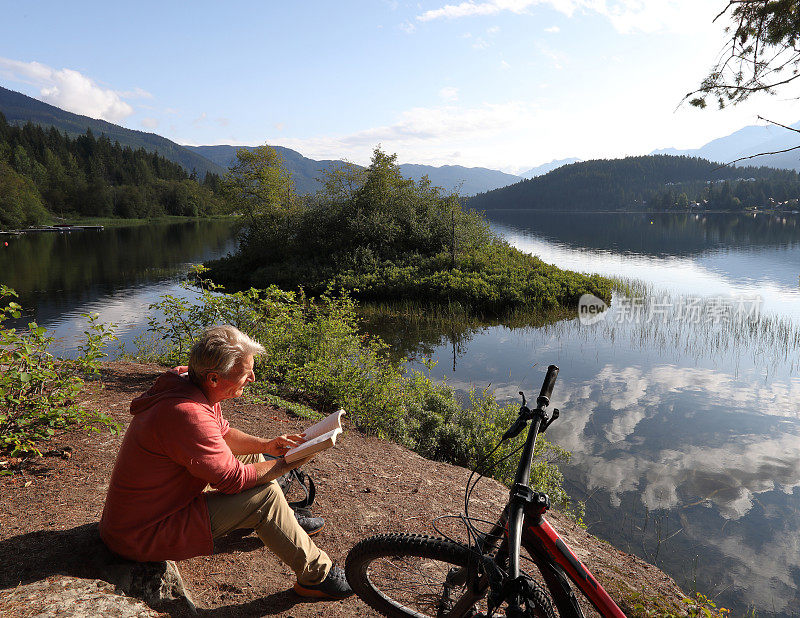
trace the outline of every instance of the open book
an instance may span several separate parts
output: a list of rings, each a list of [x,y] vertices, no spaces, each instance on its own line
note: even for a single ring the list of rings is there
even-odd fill
[[[304,431],[306,441],[286,452],[284,456],[285,461],[289,463],[299,460],[329,448],[335,445],[337,437],[342,431],[341,422],[341,418],[346,412],[342,409],[334,412],[324,419],[313,425]]]

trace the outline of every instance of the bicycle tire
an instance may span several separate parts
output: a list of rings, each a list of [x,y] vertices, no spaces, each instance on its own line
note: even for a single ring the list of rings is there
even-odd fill
[[[468,582],[459,580],[461,570],[475,565],[476,554],[467,546],[440,538],[414,534],[382,534],[362,540],[348,553],[345,568],[348,582],[356,594],[371,607],[390,618],[457,618],[486,616],[486,586],[477,590]],[[527,615],[533,618],[556,618],[549,595],[532,581],[526,596]]]

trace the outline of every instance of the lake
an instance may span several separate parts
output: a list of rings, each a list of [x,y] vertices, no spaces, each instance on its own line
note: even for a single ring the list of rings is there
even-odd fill
[[[548,363],[562,368],[552,399],[562,416],[547,432],[548,439],[572,451],[573,459],[564,470],[570,494],[586,503],[585,521],[589,531],[662,567],[689,593],[696,588],[742,614],[752,605],[760,616],[791,616],[800,602],[800,340],[800,218],[796,216],[710,214],[572,214],[516,211],[491,213],[492,226],[516,246],[562,267],[644,281],[647,297],[638,298],[640,288],[633,285],[630,298],[619,295],[593,325],[577,318],[539,327],[476,326],[450,333],[404,324],[386,337],[418,361],[428,355],[438,362],[432,373],[460,391],[488,387],[501,399],[516,400],[519,389],[535,395]],[[68,354],[83,326],[82,312],[100,312],[102,320],[117,322],[124,345],[147,325],[147,306],[162,294],[181,292],[176,279],[192,263],[223,255],[234,248],[230,222],[196,222],[12,239],[0,256],[0,281],[18,290],[29,315],[54,332]]]
[[[615,300],[603,321],[585,326],[577,319],[539,328],[511,330],[503,327],[477,329],[468,341],[459,340],[453,372],[453,344],[445,340],[435,347],[436,375],[463,389],[490,385],[498,395],[513,398],[518,390],[536,392],[546,366],[553,362],[562,368],[552,401],[563,413],[546,436],[574,453],[566,472],[570,494],[586,501],[586,521],[589,531],[664,568],[686,590],[698,589],[742,613],[752,605],[760,616],[796,614],[800,576],[800,362],[800,218],[725,214],[687,215],[492,213],[493,226],[516,246],[564,268],[647,281],[652,305],[633,320],[630,306]],[[686,309],[693,304],[703,310],[690,315]],[[718,308],[726,305],[735,310],[724,315]],[[761,319],[750,314],[757,305]]]
[[[84,313],[99,313],[103,321],[118,324],[117,333],[123,345],[131,351],[133,338],[147,327],[148,306],[164,294],[184,294],[179,281],[190,265],[223,256],[235,249],[234,224],[224,219],[108,228],[103,231],[85,231],[31,234],[3,239],[9,246],[0,248],[0,282],[17,291],[25,315],[13,325],[24,326],[31,319],[46,327],[57,339],[54,352],[68,355],[73,352],[85,328]]]

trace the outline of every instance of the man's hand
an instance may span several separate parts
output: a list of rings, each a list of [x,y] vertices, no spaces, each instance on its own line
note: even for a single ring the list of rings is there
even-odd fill
[[[291,448],[300,444],[305,441],[304,434],[282,435],[276,438],[270,440],[250,435],[231,427],[225,435],[224,439],[234,455],[243,455],[264,453],[276,457],[281,457]]]
[[[281,435],[271,440],[267,443],[263,452],[274,457],[282,457],[289,450],[305,442],[304,434],[292,434],[288,435]]]

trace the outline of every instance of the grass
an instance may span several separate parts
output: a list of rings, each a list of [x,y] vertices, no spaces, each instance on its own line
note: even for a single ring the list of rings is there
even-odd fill
[[[638,280],[615,279],[617,287],[604,320],[590,326],[583,326],[577,320],[545,321],[539,328],[542,335],[564,340],[575,339],[591,343],[604,340],[617,349],[630,348],[658,352],[663,359],[676,359],[685,356],[696,361],[711,359],[721,362],[723,358],[737,373],[743,362],[748,361],[763,368],[767,373],[776,371],[783,365],[792,376],[800,372],[800,325],[792,317],[759,313],[748,314],[749,306],[737,315],[737,299],[728,299],[728,305],[721,301],[722,297],[707,297],[666,293]],[[511,327],[525,327],[524,321],[519,321]],[[719,317],[720,312],[725,313],[729,317]],[[638,317],[631,319],[634,311]],[[635,298],[635,310],[631,303]]]
[[[218,220],[229,220],[233,221],[239,218],[231,215],[217,215],[206,217],[190,217],[170,215],[165,215],[159,217],[143,219],[137,218],[85,217],[68,216],[64,217],[54,217],[53,220],[59,224],[82,225],[101,225],[105,227],[123,227],[140,226],[165,223],[178,223],[195,221]]]

